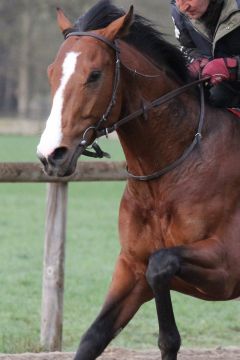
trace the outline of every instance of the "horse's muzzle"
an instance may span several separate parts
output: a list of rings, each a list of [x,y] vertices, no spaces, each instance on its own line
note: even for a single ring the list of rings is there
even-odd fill
[[[69,176],[73,174],[76,168],[77,162],[77,160],[80,154],[79,151],[71,151],[66,147],[61,147],[57,148],[50,154],[47,157],[42,154],[38,151],[37,150],[37,155],[39,159],[43,165],[45,173],[50,176],[59,177]]]

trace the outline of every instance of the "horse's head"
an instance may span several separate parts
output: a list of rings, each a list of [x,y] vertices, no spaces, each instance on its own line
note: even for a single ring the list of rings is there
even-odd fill
[[[119,85],[115,92],[116,99],[112,99],[116,80],[116,54],[114,40],[126,34],[132,21],[133,8],[127,14],[119,18],[103,29],[94,31],[97,37],[75,35],[73,30],[62,45],[53,63],[48,67],[48,75],[51,86],[51,91],[53,100],[51,112],[37,149],[38,156],[44,165],[46,171],[49,175],[64,176],[72,174],[76,167],[78,157],[83,153],[87,144],[91,144],[96,137],[96,127],[104,127],[105,121],[109,126],[119,115],[121,107],[121,94]],[[58,24],[62,32],[66,32],[73,27],[62,11],[58,8]]]

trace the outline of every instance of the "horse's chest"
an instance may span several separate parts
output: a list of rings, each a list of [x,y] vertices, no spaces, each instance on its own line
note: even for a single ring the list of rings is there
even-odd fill
[[[207,225],[202,216],[198,216],[197,214],[185,214],[183,213],[180,215],[174,212],[171,212],[166,210],[166,211],[162,213],[158,211],[153,215],[149,219],[147,223],[148,225],[145,230],[143,230],[142,234],[145,238],[149,244],[149,242],[153,244],[154,250],[164,247],[168,247],[177,246],[181,244],[193,242],[203,238],[207,231]]]
[[[180,205],[176,206],[170,211],[169,215],[164,217],[161,221],[162,225],[162,231],[165,245],[168,246],[177,246],[176,245],[192,243],[209,237],[212,233],[216,232],[223,218],[222,209],[222,202],[216,201],[205,203],[206,202],[198,202],[186,203],[182,202]]]
[[[159,217],[156,211],[152,209],[140,209],[136,212],[130,213],[125,217],[124,215],[124,220],[120,222],[120,239],[123,250],[133,256],[138,258],[142,260],[148,259],[149,255],[161,247],[162,241],[162,237],[161,222],[159,221]]]
[[[193,215],[189,216],[183,216],[180,218],[176,217],[176,218],[173,217],[170,223],[163,227],[163,234],[164,242],[167,247],[172,246],[176,246],[181,244],[185,244],[194,242],[204,238],[207,232],[207,227],[202,217],[198,217]]]
[[[183,199],[173,202],[165,202],[157,203],[153,201],[138,202],[134,199],[125,197],[122,203],[120,214],[120,239],[123,250],[136,258],[147,260],[150,254],[159,249],[166,247],[170,247],[192,243],[205,238],[209,236],[209,233],[215,230],[216,226],[219,222],[220,215],[221,203],[215,201],[206,205],[204,202],[196,201],[189,202]]]
[[[203,218],[195,213],[190,214],[183,211],[179,213],[165,209],[151,208],[146,209],[142,208],[135,212],[128,215],[123,222],[120,222],[120,228],[121,242],[124,249],[131,253],[131,254],[140,258],[147,258],[153,252],[164,247],[170,247],[185,243],[196,241],[204,237],[206,230],[206,225]]]

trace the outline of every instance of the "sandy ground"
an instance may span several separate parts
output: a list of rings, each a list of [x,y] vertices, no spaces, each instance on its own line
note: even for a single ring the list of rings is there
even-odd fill
[[[240,360],[240,348],[218,348],[216,349],[207,350],[201,349],[202,350],[192,349],[182,349],[177,360]],[[109,348],[98,360],[161,360],[160,354],[158,350],[137,351],[122,349],[113,349]],[[59,353],[54,353],[28,354],[18,354],[14,355],[0,354],[0,360],[66,360],[72,360],[74,355],[73,353]]]

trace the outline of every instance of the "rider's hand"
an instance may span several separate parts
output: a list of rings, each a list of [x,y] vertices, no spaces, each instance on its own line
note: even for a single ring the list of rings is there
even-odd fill
[[[236,58],[218,58],[209,62],[206,65],[203,69],[202,73],[202,77],[205,77],[210,76],[211,78],[210,80],[211,84],[215,85],[225,80],[236,80],[237,78],[237,72],[238,62]]]
[[[205,57],[200,57],[202,58],[195,59],[189,64],[188,65],[188,69],[190,73],[193,78],[199,78],[201,74],[202,70],[206,65],[209,61],[209,59]]]

